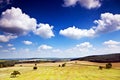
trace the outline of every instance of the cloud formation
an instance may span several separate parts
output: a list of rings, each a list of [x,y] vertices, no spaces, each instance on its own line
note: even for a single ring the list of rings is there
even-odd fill
[[[15,46],[13,44],[9,44],[6,46],[10,47]]]
[[[120,46],[120,42],[119,42],[112,40],[108,40],[110,41],[105,41],[103,44],[110,48],[115,48],[119,46]]]
[[[93,47],[91,43],[90,45],[90,42],[84,42],[78,45],[76,45],[76,47],[83,48],[89,48]]]
[[[14,51],[17,49],[14,47],[13,47],[8,50]]]
[[[81,29],[77,28],[74,26],[72,27],[68,27],[67,29],[61,30],[60,30],[59,34],[73,39],[79,39],[85,37],[94,37],[95,31],[92,29],[86,30],[88,29]]]
[[[37,36],[38,35],[43,38],[50,38],[55,36],[52,30],[53,28],[53,26],[48,25],[50,24],[45,24],[41,23],[39,24],[38,25],[38,26],[36,30],[34,30],[34,32]]]
[[[22,42],[26,45],[31,45],[33,43],[30,41],[24,41]]]
[[[87,53],[85,52],[89,51],[89,49],[93,48],[93,45],[89,42],[85,42],[81,43],[77,45],[72,49],[75,51],[82,52],[83,53]]]
[[[36,19],[32,18],[30,18],[30,16],[22,12],[23,11],[19,8],[15,8],[13,7],[10,9],[5,10],[7,11],[2,12],[1,18],[0,21],[0,29],[1,29],[5,32],[12,33],[18,35],[24,35],[31,31],[35,29],[37,24],[36,23]]]
[[[101,5],[101,4],[100,0],[64,0],[64,5],[65,7],[74,6],[78,4],[82,5],[81,6],[86,8],[87,9],[99,8]]]
[[[8,42],[9,40],[17,38],[17,36],[12,34],[7,34],[3,35],[0,35],[0,42]]]
[[[44,45],[40,45],[38,48],[38,52],[40,50],[49,50],[53,48],[54,47],[52,47],[48,45],[42,44]]]
[[[69,38],[75,39],[79,39],[85,37],[95,37],[101,34],[103,34],[116,31],[120,30],[120,14],[105,13],[103,13],[102,15],[101,13],[101,18],[98,20],[96,20],[93,22],[97,24],[97,26],[94,26],[89,29],[84,29],[76,28],[75,26],[71,27],[66,28],[68,29],[60,30],[59,34]]]
[[[0,20],[0,29],[5,33],[6,33],[18,36],[21,35],[26,35],[30,32],[32,32],[37,35],[38,35],[43,38],[50,38],[55,36],[52,30],[53,28],[53,26],[51,26],[48,24],[42,24],[44,23],[37,24],[37,22],[35,18],[32,18],[28,15],[22,12],[23,11],[19,8],[15,8],[13,7],[10,9],[5,10],[7,11],[2,12]],[[14,36],[13,38],[11,35],[7,35],[3,34],[1,35],[0,36],[2,39],[0,39],[0,42],[7,42],[11,39],[18,38]]]
[[[102,14],[101,15],[101,19],[93,21],[97,24],[97,25],[95,30],[96,34],[101,34],[111,32],[120,30],[120,14],[104,13]]]

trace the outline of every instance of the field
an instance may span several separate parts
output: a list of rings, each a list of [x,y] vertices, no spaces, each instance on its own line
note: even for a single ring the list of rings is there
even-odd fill
[[[38,68],[37,70],[33,70],[33,68],[34,64],[18,64],[13,67],[1,68],[0,69],[0,80],[119,80],[120,78],[120,63],[115,63],[113,64],[113,68],[111,69],[107,69],[99,70],[98,67],[99,65],[103,65],[104,66],[105,64],[96,63],[80,61],[75,62],[73,61],[71,62],[66,62],[66,66],[64,67],[58,67],[58,65],[64,63],[64,62],[49,63],[45,63],[37,64]],[[14,70],[18,70],[21,74],[14,78],[10,78],[10,73],[14,71]]]

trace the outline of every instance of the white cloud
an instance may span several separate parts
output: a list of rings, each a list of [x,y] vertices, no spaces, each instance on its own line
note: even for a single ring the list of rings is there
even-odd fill
[[[120,42],[115,41],[111,40],[107,41],[106,40],[103,44],[110,48],[115,48],[119,46],[120,46]]]
[[[85,37],[94,37],[95,32],[92,28],[88,30],[86,29],[81,29],[77,28],[74,26],[72,27],[70,27],[66,29],[62,30],[60,30],[59,34],[60,34],[67,37],[74,39],[79,39]]]
[[[50,38],[55,36],[52,30],[53,28],[53,26],[51,26],[48,24],[42,24],[44,23],[37,24],[37,22],[35,18],[32,18],[28,15],[22,12],[23,11],[19,8],[15,8],[13,7],[10,9],[5,10],[7,11],[2,12],[2,14],[0,20],[0,29],[4,32],[16,35],[25,35],[29,33],[29,32],[33,32],[34,34],[38,35],[43,38]],[[0,40],[2,42],[4,42],[3,40]],[[6,42],[10,41],[8,40],[6,41],[5,42]],[[1,34],[2,38],[4,35],[2,36]]]
[[[63,6],[67,7],[71,6],[75,6],[77,4],[78,0],[64,0],[64,5]]]
[[[119,14],[105,13],[101,14],[101,19],[93,21],[98,24],[98,25],[95,30],[97,35],[98,34],[99,34],[111,32],[120,30],[120,14]]]
[[[89,42],[85,42],[83,43],[82,43],[78,45],[76,45],[76,47],[81,48],[91,48],[92,46]]]
[[[35,29],[37,24],[36,23],[36,19],[32,18],[30,18],[30,16],[22,12],[23,11],[19,8],[15,8],[13,7],[10,9],[5,10],[7,11],[2,12],[1,18],[0,21],[0,29],[1,29],[5,32],[11,33],[19,35],[22,35],[20,34],[24,35],[31,31]]]
[[[98,8],[102,5],[101,4],[100,0],[64,0],[64,5],[65,7],[74,6],[78,4],[79,4],[83,7],[84,7],[88,9]]]
[[[88,9],[97,8],[99,8],[101,5],[100,0],[79,0],[80,5]]]
[[[91,54],[91,52],[94,48],[92,44],[89,42],[84,42],[79,44],[78,44],[72,48],[67,49],[64,51],[63,52],[67,54],[70,54],[68,55],[72,57],[76,57],[85,56]]]
[[[60,53],[62,51],[59,49],[53,49],[52,52],[55,53]]]
[[[101,14],[101,19],[93,21],[95,22],[93,23],[97,23],[97,26],[93,26],[92,28],[88,29],[81,29],[74,27],[76,26],[70,27],[66,28],[68,29],[60,30],[59,34],[60,34],[67,37],[74,39],[79,39],[85,37],[95,37],[101,34],[103,34],[116,31],[120,30],[120,14],[105,13]]]
[[[55,36],[52,30],[53,28],[53,26],[48,25],[50,24],[45,24],[42,23],[38,24],[38,28],[35,30],[34,31],[35,34],[38,35],[43,38],[50,38]]]
[[[16,49],[17,48],[13,47],[8,50],[10,50],[15,51]]]
[[[83,53],[85,53],[89,51],[89,49],[93,48],[93,45],[91,43],[87,42],[83,42],[83,43],[77,45],[73,48],[74,52],[76,50],[77,51]],[[74,49],[75,49],[75,50],[74,50]]]
[[[13,44],[9,44],[6,46],[10,47],[15,46]]]
[[[30,41],[24,41],[22,42],[26,45],[31,45],[33,43]]]
[[[8,42],[9,40],[17,38],[17,36],[15,35],[9,34],[5,34],[7,35],[0,35],[0,42]]]
[[[4,47],[0,45],[0,48],[2,48]]]
[[[40,50],[49,50],[53,48],[54,47],[52,47],[48,45],[42,44],[44,45],[40,45],[38,48],[38,52]]]

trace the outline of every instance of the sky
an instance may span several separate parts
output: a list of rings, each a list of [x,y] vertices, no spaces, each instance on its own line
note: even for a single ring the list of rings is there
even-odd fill
[[[120,0],[0,0],[0,59],[5,58],[74,58],[86,56],[91,55],[97,55],[115,53],[120,53]]]

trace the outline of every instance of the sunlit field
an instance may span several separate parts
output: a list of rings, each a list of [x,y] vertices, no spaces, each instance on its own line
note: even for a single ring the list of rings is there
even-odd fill
[[[67,62],[65,67],[58,67],[58,64],[63,64],[61,63],[45,63],[44,65],[44,63],[36,65],[38,66],[38,69],[37,70],[33,70],[33,68],[34,64],[24,64],[23,63],[21,68],[20,66],[21,64],[19,64],[14,67],[0,68],[0,80],[119,80],[120,78],[120,71],[119,67],[115,67],[111,69],[105,69],[99,70],[97,65],[90,64],[90,65],[83,64],[77,63],[73,63]],[[21,74],[22,75],[18,75],[14,78],[10,78],[10,74],[15,70],[16,70],[20,72]],[[118,64],[120,63],[116,64],[116,65],[120,65]]]

